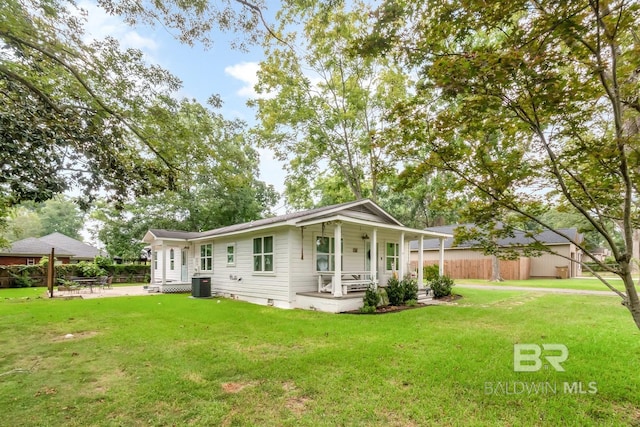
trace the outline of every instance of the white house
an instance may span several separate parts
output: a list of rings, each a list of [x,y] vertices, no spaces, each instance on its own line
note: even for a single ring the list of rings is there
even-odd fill
[[[190,291],[192,278],[211,277],[213,293],[255,303],[287,308],[299,308],[338,312],[356,309],[362,305],[362,291],[371,283],[384,285],[392,275],[404,276],[409,273],[409,241],[436,238],[443,242],[450,234],[414,229],[404,226],[372,201],[366,199],[224,227],[204,232],[188,232],[150,229],[143,238],[152,250],[151,286],[162,292],[179,292]],[[422,285],[422,269],[418,269],[418,280]],[[441,249],[440,264],[442,269],[444,264]]]

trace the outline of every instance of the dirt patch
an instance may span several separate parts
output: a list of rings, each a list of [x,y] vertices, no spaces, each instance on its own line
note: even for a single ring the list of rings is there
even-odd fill
[[[253,383],[246,383],[230,382],[228,383],[224,383],[221,385],[224,392],[226,393],[233,394],[238,393],[244,389],[248,387],[250,387],[254,385]]]
[[[53,342],[59,342],[76,340],[83,339],[91,338],[99,334],[97,331],[84,331],[82,332],[76,332],[70,333],[63,335],[57,336],[52,339]]]
[[[299,397],[291,397],[286,400],[285,404],[286,408],[290,410],[294,414],[299,416],[306,412],[308,402],[312,401],[309,397],[301,396]]]

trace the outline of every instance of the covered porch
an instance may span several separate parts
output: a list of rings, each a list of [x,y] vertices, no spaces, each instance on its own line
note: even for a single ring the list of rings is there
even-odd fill
[[[425,239],[438,238],[440,242],[439,261],[440,275],[444,270],[444,242],[450,235],[405,227],[401,225],[356,218],[337,214],[337,215],[300,222],[295,225],[302,230],[315,230],[316,234],[313,240],[314,261],[317,284],[317,292],[298,292],[297,297],[298,303],[315,295],[324,300],[328,298],[343,299],[358,294],[361,303],[362,292],[372,285],[376,287],[380,285],[384,286],[390,277],[402,277],[415,274],[420,291],[424,289],[423,268],[418,268],[416,272],[411,270],[409,255],[409,241],[417,239],[421,245]],[[354,244],[354,234],[363,241],[362,245]],[[357,255],[359,249],[355,246],[363,247],[365,256]],[[425,259],[419,254],[418,265],[423,265]],[[351,246],[351,249],[345,248],[345,244]]]

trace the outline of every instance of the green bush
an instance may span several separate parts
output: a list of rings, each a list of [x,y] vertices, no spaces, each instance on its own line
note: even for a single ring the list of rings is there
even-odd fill
[[[96,264],[92,262],[81,261],[77,265],[78,271],[82,277],[97,277],[106,275],[106,271],[101,268]]]
[[[388,295],[385,288],[381,287],[378,287],[377,291],[380,298],[379,306],[381,307],[385,307],[389,305],[389,300]]]
[[[440,274],[439,270],[439,266],[437,264],[433,264],[433,265],[424,266],[423,268],[423,272],[424,278],[427,282],[434,280],[438,278]]]
[[[395,306],[401,305],[404,301],[404,287],[403,283],[398,279],[392,276],[387,283],[386,290],[390,305]]]
[[[375,285],[374,284],[370,284],[365,292],[365,294],[363,298],[364,305],[366,306],[377,307],[380,302],[380,296],[376,289]]]
[[[405,303],[410,300],[417,300],[418,296],[418,287],[417,280],[407,276],[401,282],[403,289],[403,302]]]
[[[360,313],[367,314],[371,314],[376,312],[376,306],[365,305],[359,309]]]
[[[10,273],[13,279],[13,283],[14,287],[18,288],[31,287],[33,286],[35,281],[32,279],[27,268],[21,270],[16,274]]]
[[[428,283],[433,292],[435,298],[439,298],[451,295],[452,289],[454,283],[452,279],[446,276],[439,276],[438,278],[429,282]]]
[[[109,269],[107,268],[113,265],[113,262],[111,258],[99,256],[95,256],[94,263],[101,268],[105,270]]]

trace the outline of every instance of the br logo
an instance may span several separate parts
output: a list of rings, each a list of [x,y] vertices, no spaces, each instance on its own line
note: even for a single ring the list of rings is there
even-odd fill
[[[541,346],[536,344],[514,344],[514,372],[537,372],[543,367],[542,356],[556,371],[563,372],[566,370],[560,364],[567,360],[569,353],[567,347],[562,344],[542,344]]]

